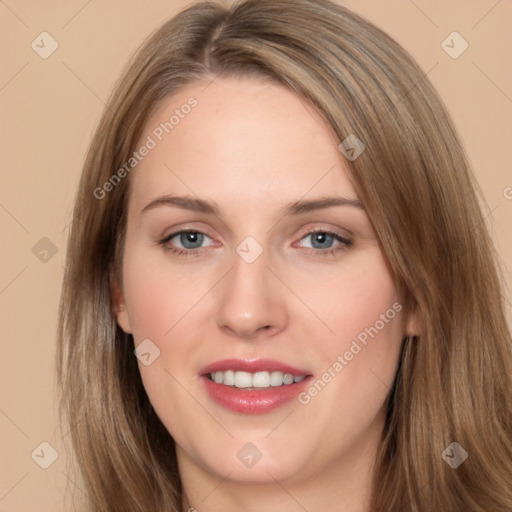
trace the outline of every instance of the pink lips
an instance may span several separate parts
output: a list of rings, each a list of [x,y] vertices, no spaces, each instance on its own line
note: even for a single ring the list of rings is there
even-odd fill
[[[218,361],[203,368],[199,373],[203,375],[217,371],[225,371],[229,370],[242,371],[253,373],[261,371],[281,371],[284,373],[289,373],[295,375],[308,375],[309,373],[305,370],[298,369],[275,360],[269,359],[248,360],[234,359],[228,359],[224,360]]]
[[[293,367],[275,360],[267,359],[250,360],[230,359],[216,362],[205,367],[200,371],[201,379],[209,395],[216,403],[229,410],[246,414],[259,414],[269,412],[291,401],[308,386],[312,377],[308,371]],[[305,379],[300,382],[287,385],[258,389],[251,388],[241,389],[213,382],[209,377],[210,373],[228,370],[243,371],[253,373],[264,371],[278,371],[295,375],[306,375]]]

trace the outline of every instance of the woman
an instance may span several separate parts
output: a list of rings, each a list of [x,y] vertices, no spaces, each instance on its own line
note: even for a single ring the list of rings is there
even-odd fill
[[[435,90],[409,55],[383,32],[344,8],[323,0],[246,0],[230,8],[211,3],[195,4],[162,26],[142,47],[117,85],[92,142],[82,174],[70,237],[61,305],[58,362],[63,411],[72,428],[73,447],[92,511],[347,510],[354,511],[512,511],[512,353],[495,258],[477,201],[469,166],[452,124]]]

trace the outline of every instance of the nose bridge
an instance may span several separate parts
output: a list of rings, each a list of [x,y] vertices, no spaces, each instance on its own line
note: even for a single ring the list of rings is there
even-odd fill
[[[236,249],[233,259],[233,267],[226,277],[222,290],[218,309],[217,320],[220,328],[226,329],[242,338],[251,338],[255,336],[262,330],[276,332],[284,327],[287,318],[284,298],[276,287],[275,277],[268,268],[269,262],[269,252],[248,236]]]

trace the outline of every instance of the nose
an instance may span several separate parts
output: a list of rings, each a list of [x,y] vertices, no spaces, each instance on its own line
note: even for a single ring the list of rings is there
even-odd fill
[[[220,329],[234,337],[249,341],[273,336],[285,329],[288,323],[288,316],[286,304],[285,290],[268,266],[265,250],[254,262],[248,263],[235,253],[233,267],[224,280],[219,291],[221,295],[217,312],[217,323]]]

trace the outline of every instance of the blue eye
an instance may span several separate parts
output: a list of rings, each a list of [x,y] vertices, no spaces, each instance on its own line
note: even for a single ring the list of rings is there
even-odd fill
[[[189,230],[182,230],[168,236],[158,243],[175,254],[191,255],[196,254],[202,246],[206,239],[211,240],[208,236],[197,231]]]
[[[335,242],[335,237],[331,234],[323,232],[316,232],[308,235],[304,238],[311,238],[311,247],[315,249],[322,249],[331,248],[333,243]]]
[[[348,246],[353,245],[351,241],[334,233],[326,231],[318,230],[309,233],[301,239],[301,241],[310,239],[310,243],[301,246],[310,249],[319,254],[324,255],[337,253],[338,251],[343,250]]]
[[[198,232],[193,232],[189,231],[187,232],[182,232],[172,237],[177,239],[182,246],[182,247],[186,249],[195,249],[200,248],[206,236]]]

